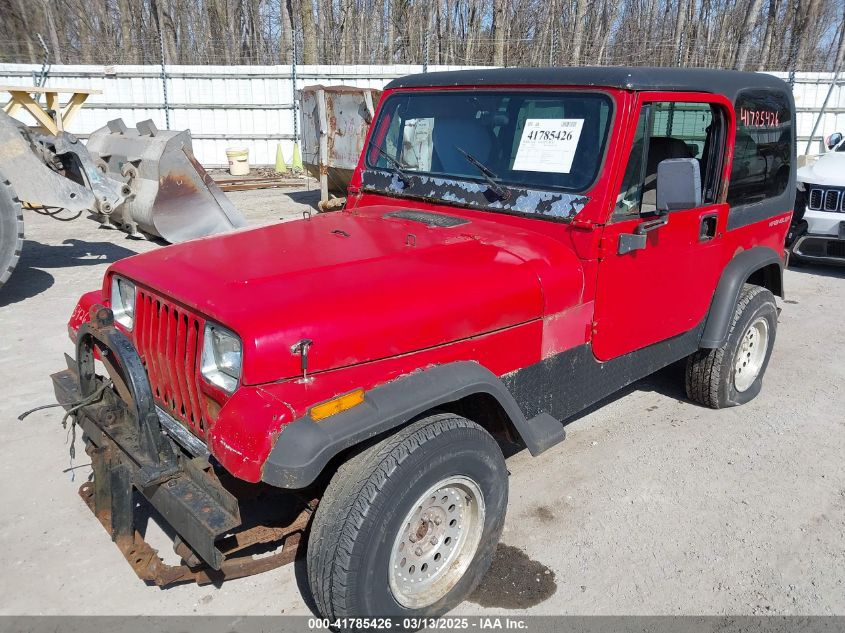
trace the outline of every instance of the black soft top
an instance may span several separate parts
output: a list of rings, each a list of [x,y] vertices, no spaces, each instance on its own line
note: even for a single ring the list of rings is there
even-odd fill
[[[476,69],[415,74],[396,79],[387,85],[386,89],[400,88],[511,85],[528,86],[585,86],[608,87],[639,91],[652,90],[703,92],[723,95],[733,102],[739,91],[747,89],[771,89],[791,94],[788,84],[770,74],[697,68],[623,67],[557,67],[553,68],[510,68]]]

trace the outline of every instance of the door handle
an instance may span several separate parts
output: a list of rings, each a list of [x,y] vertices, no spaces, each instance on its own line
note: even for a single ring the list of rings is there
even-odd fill
[[[699,236],[699,242],[709,241],[716,236],[718,219],[717,214],[708,214],[700,217]]]

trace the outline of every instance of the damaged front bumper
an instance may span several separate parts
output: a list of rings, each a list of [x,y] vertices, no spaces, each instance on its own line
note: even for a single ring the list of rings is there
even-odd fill
[[[94,472],[93,481],[82,485],[79,492],[142,580],[161,586],[182,582],[209,583],[258,573],[292,561],[316,503],[287,492],[280,501],[278,490],[226,480],[226,473],[216,471],[202,442],[174,420],[163,418],[157,410],[142,361],[128,338],[113,325],[113,314],[107,307],[93,306],[91,321],[82,324],[77,334],[77,360],[67,357],[68,369],[52,375],[56,397],[81,427]],[[136,528],[136,490],[175,531],[174,549],[183,561],[181,565],[165,564]],[[110,379],[95,374],[95,355],[103,362]],[[242,521],[242,512],[248,500],[250,521]],[[259,511],[262,507],[275,510],[270,518]],[[231,491],[240,487],[238,497]]]

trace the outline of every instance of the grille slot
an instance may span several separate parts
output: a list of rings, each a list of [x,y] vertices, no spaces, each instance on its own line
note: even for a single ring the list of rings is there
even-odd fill
[[[808,210],[834,212],[845,212],[845,188],[838,187],[825,189],[821,188],[816,188],[810,189],[807,199],[807,206]]]
[[[145,290],[139,289],[136,305],[136,321],[134,329],[135,344],[147,370],[154,398],[165,411],[188,426],[196,435],[204,435],[204,430],[198,386],[198,364],[199,342],[202,324],[200,319],[160,296]]]
[[[830,258],[841,259],[845,259],[845,240],[840,240],[832,238],[804,236],[797,241],[794,247],[794,252],[800,257],[828,259]]]
[[[841,258],[845,257],[845,242],[830,240],[827,244],[827,254],[828,256]]]

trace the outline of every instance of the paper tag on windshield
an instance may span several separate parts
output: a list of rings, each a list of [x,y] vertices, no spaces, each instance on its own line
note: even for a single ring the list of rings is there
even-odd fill
[[[431,170],[431,162],[433,151],[433,138],[434,118],[421,118],[405,120],[402,154],[402,163],[404,167],[427,172]]]
[[[527,119],[524,127],[512,170],[556,173],[570,173],[583,125],[585,119]]]

